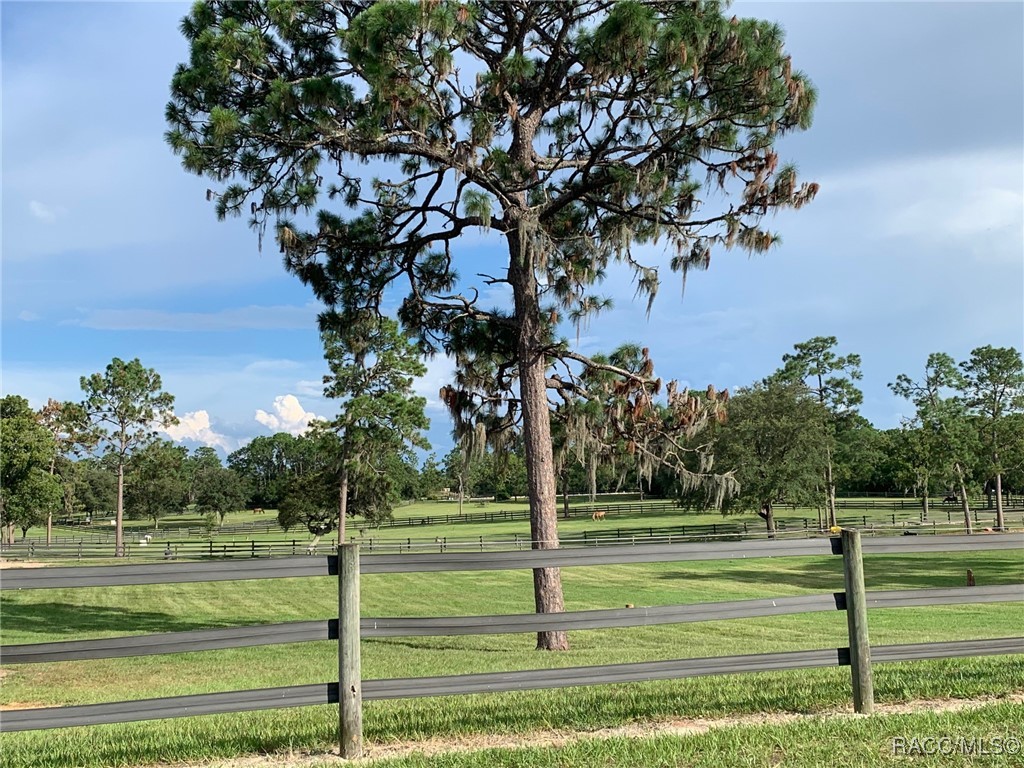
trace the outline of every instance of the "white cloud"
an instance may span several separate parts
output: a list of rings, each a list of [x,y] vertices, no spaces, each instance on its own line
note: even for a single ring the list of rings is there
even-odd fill
[[[212,428],[209,413],[204,409],[178,416],[180,424],[159,428],[173,440],[178,441],[189,440],[213,447],[218,447],[229,453],[238,447],[237,442],[226,436],[218,433]]]
[[[324,418],[305,410],[295,396],[291,394],[276,396],[273,405],[273,415],[261,409],[257,410],[254,417],[257,422],[276,432],[287,432],[293,435],[299,435],[307,432],[311,421]]]
[[[47,223],[53,223],[65,210],[57,206],[48,206],[36,200],[31,200],[29,204],[29,209],[34,218]]]
[[[19,320],[26,322],[31,322],[39,320],[40,316],[36,313],[28,310],[22,310],[17,316]]]
[[[952,246],[981,262],[1010,264],[1019,263],[1024,239],[1024,156],[1018,148],[910,160],[892,164],[873,166],[857,172],[822,180],[821,203],[850,210],[851,205],[859,210],[855,220],[872,223],[868,227],[876,237],[907,238],[927,247]]]
[[[455,368],[455,360],[447,355],[439,355],[425,361],[427,369],[425,374],[413,381],[412,388],[416,395],[423,397],[427,400],[426,409],[430,410],[446,412],[445,408],[439,397],[439,392],[442,386],[451,382],[454,376]]]

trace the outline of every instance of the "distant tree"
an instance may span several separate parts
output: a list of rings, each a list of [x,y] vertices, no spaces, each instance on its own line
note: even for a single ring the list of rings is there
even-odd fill
[[[834,467],[834,459],[837,422],[853,413],[863,400],[863,395],[853,382],[861,379],[860,356],[855,354],[837,356],[834,351],[838,339],[831,337],[815,337],[805,342],[794,345],[795,353],[783,355],[783,368],[775,374],[787,381],[803,383],[818,401],[828,412],[830,417],[821,423],[821,446],[824,458],[824,484],[829,525],[836,526],[836,483]]]
[[[1007,417],[1006,434],[1012,437],[1001,456],[1005,470],[1003,480],[1004,490],[1008,489],[1018,494],[1024,494],[1024,412],[1010,413]]]
[[[462,516],[465,496],[468,490],[469,476],[473,461],[479,459],[478,451],[481,456],[485,448],[483,442],[474,447],[467,436],[460,437],[456,435],[456,444],[444,458],[443,469],[450,486],[457,489],[458,509],[458,514]]]
[[[104,466],[104,460],[87,457],[75,462],[72,476],[74,504],[76,511],[84,512],[90,519],[114,512],[117,502],[117,486],[115,472],[110,466]]]
[[[40,421],[25,399],[16,395],[8,395],[0,400],[0,434],[3,442],[0,454],[0,524],[3,528],[7,543],[13,543],[15,526],[20,527],[24,536],[30,527],[42,523],[53,510],[60,508],[62,500],[61,486],[57,478],[50,473],[51,462],[56,450],[55,442],[52,435]]]
[[[210,465],[197,470],[193,485],[194,501],[197,511],[203,514],[213,512],[217,514],[222,526],[227,513],[244,509],[248,498],[248,489],[244,480],[233,470],[222,466],[218,462],[217,466]]]
[[[652,300],[659,285],[658,270],[635,259],[632,247],[666,238],[675,272],[708,267],[712,245],[765,252],[777,239],[761,226],[766,214],[812,200],[818,185],[799,184],[794,167],[781,164],[773,147],[783,135],[809,127],[815,94],[807,78],[793,67],[777,24],[727,16],[719,3],[645,3],[628,1],[422,3],[414,1],[382,3],[223,3],[198,5],[181,24],[192,53],[173,78],[167,139],[187,170],[215,179],[219,216],[249,212],[259,230],[278,218],[277,237],[290,269],[314,287],[318,297],[347,315],[380,308],[391,284],[409,289],[398,314],[426,347],[451,349],[466,376],[449,406],[474,428],[499,393],[508,419],[522,424],[535,547],[558,547],[557,511],[547,394],[549,369],[558,362],[590,367],[591,361],[554,337],[559,316],[581,322],[609,304],[591,291],[614,260],[633,268],[638,292]],[[474,287],[459,292],[455,247],[460,236],[478,227],[503,239],[507,261],[481,284],[508,284],[514,308],[492,310]],[[537,610],[564,610],[559,570],[534,571]],[[322,209],[308,225],[284,218],[314,209],[322,193],[357,210],[348,217]],[[568,648],[564,632],[539,635],[541,649]],[[481,356],[497,363],[498,377],[470,372]],[[654,383],[639,379],[633,387],[649,396]],[[362,179],[364,162],[374,163],[376,179]]]
[[[423,496],[430,498],[434,498],[440,493],[442,489],[448,486],[443,469],[438,462],[436,454],[431,453],[425,460],[420,471],[420,489]]]
[[[995,348],[989,345],[972,350],[970,359],[960,363],[965,404],[971,413],[976,414],[986,455],[986,479],[994,479],[996,504],[996,526],[1000,531],[1005,528],[1002,488],[1003,474],[1007,466],[1005,459],[1007,450],[1024,439],[1020,432],[1012,429],[1013,423],[1009,418],[1011,414],[1024,412],[1024,362],[1015,348]]]
[[[126,514],[131,519],[151,519],[157,529],[161,517],[181,512],[187,501],[188,488],[185,470],[186,449],[169,441],[158,441],[149,443],[133,452],[126,465],[124,501]]]
[[[526,473],[525,464],[520,451],[509,449],[501,452],[487,451],[471,464],[469,475],[469,487],[473,496],[484,496],[493,497],[497,500],[506,500],[514,496],[526,496]]]
[[[258,436],[245,446],[228,456],[228,466],[246,480],[251,494],[249,501],[252,505],[267,508],[277,508],[293,479],[320,470],[324,459],[315,441],[306,435],[296,436],[283,432],[270,436]]]
[[[836,421],[835,479],[838,491],[844,495],[854,495],[860,493],[879,490],[884,481],[879,475],[887,457],[888,444],[882,432],[878,430],[864,417],[854,412]]]
[[[373,500],[373,517],[381,517],[383,504],[393,495],[383,489],[395,479],[387,477],[387,466],[380,460],[402,454],[408,446],[429,448],[424,432],[430,424],[425,414],[426,399],[413,394],[412,384],[415,377],[423,375],[426,369],[416,348],[392,320],[371,315],[343,329],[332,330],[332,315],[322,318],[325,328],[321,334],[330,374],[324,377],[324,396],[340,401],[340,414],[322,426],[337,435],[336,472],[338,491],[338,520],[339,542],[344,541],[350,494]],[[356,477],[369,486],[363,490],[351,485]]]
[[[199,446],[191,455],[186,457],[184,467],[187,485],[187,505],[196,504],[196,496],[198,488],[198,482],[202,474],[208,471],[223,468],[220,457],[214,448],[207,446]],[[245,499],[243,503],[236,509],[242,509],[245,505]]]
[[[965,530],[970,534],[973,528],[968,490],[970,468],[976,462],[978,450],[977,435],[970,423],[964,402],[955,395],[965,387],[962,375],[951,357],[944,353],[935,353],[928,356],[923,380],[917,381],[902,373],[889,386],[894,393],[909,400],[915,405],[916,414],[909,424],[921,430],[916,439],[916,463],[924,474],[923,493],[924,512],[927,516],[928,480],[932,472],[941,472],[943,479],[951,477],[956,486],[963,513]]]
[[[172,411],[174,396],[163,391],[160,376],[155,370],[144,368],[138,358],[127,363],[115,357],[104,372],[81,378],[81,387],[86,396],[82,406],[91,421],[95,437],[105,453],[113,458],[117,480],[115,531],[115,557],[123,557],[124,473],[129,457],[137,450],[145,447],[157,439],[156,427],[179,423]]]
[[[295,526],[302,525],[314,536],[314,544],[324,535],[334,529],[337,519],[337,510],[331,486],[324,482],[324,478],[315,474],[307,474],[293,477],[288,483],[278,508],[278,523],[286,531]]]
[[[829,412],[803,385],[776,378],[739,391],[729,400],[729,419],[719,430],[715,442],[715,461],[732,469],[739,483],[739,495],[726,500],[722,510],[726,513],[752,511],[764,520],[769,535],[774,535],[776,528],[774,509],[777,503],[786,502],[802,505],[812,503],[819,492],[825,459],[820,449],[820,435]]]
[[[81,452],[91,447],[93,438],[89,425],[88,417],[81,405],[70,402],[60,402],[51,398],[38,414],[39,421],[52,435],[54,442],[54,450],[49,468],[50,474],[60,479],[65,500],[65,508],[68,512],[73,505],[73,494],[74,484],[72,476],[75,464],[67,459],[70,455],[79,456]],[[52,540],[52,510],[46,516],[46,541],[49,546]]]

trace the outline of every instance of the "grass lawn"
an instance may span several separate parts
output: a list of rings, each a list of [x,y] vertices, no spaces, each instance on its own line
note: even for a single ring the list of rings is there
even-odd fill
[[[634,722],[750,713],[817,712],[850,706],[849,669],[807,670],[600,687],[369,703],[364,714],[367,739],[377,743],[458,735],[526,733],[540,728],[594,729]],[[363,674],[369,679],[613,663],[846,646],[846,617],[841,612],[572,633],[572,650],[558,655],[533,652],[533,635],[468,636],[455,638],[389,638],[363,641]],[[5,593],[0,600],[4,644],[325,618],[336,615],[336,584],[331,578],[208,583]],[[322,682],[336,678],[336,645],[324,642],[126,659],[6,667],[0,699],[5,706],[62,705]],[[193,760],[292,747],[329,748],[338,720],[335,706],[2,735],[4,766],[125,765],[157,761]],[[832,592],[842,588],[840,558],[704,561],[563,570],[567,610],[638,606]],[[388,574],[363,577],[362,611],[365,616],[431,616],[529,612],[534,608],[530,572]],[[1024,689],[1024,655],[880,665],[876,667],[876,697],[881,702],[1009,694]],[[1024,603],[875,610],[870,613],[871,638],[874,645],[1019,635],[1024,624]],[[962,586],[971,567],[979,584],[1024,583],[1024,561],[1019,552],[945,553],[931,556],[870,556],[865,561],[868,589]],[[509,765],[575,765],[586,751],[565,757],[525,756]],[[659,765],[660,738],[635,748],[652,750],[651,765]],[[647,752],[636,752],[637,762],[602,762],[607,765],[647,764]],[[865,731],[865,739],[876,739],[876,731]]]
[[[377,762],[378,768],[589,768],[596,765],[611,768],[679,768],[683,766],[733,767],[785,765],[789,768],[857,768],[869,766],[902,765],[911,760],[916,766],[964,765],[968,766],[1023,765],[1024,757],[1019,753],[1020,736],[1024,731],[1024,707],[1005,703],[963,712],[896,714],[864,718],[817,717],[790,722],[720,727],[690,735],[662,735],[638,738],[584,738],[563,746],[488,749],[476,751],[433,755],[418,754]],[[942,754],[943,750],[956,749],[959,736],[974,748],[971,754]],[[951,737],[950,742],[936,744],[919,740],[929,737]],[[914,749],[932,754],[913,755]]]

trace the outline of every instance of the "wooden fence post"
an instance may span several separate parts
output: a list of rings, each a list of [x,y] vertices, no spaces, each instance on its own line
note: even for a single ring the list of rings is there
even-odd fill
[[[357,759],[363,756],[362,731],[362,694],[361,687],[359,549],[359,544],[342,544],[338,550],[339,601],[339,678],[340,757],[347,759]]]
[[[874,706],[873,683],[867,617],[867,605],[864,578],[860,532],[854,529],[842,529],[841,536],[850,656],[854,706],[856,713],[871,714]]]

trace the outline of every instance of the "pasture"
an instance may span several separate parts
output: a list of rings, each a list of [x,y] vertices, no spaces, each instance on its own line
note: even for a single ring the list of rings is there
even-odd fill
[[[849,708],[849,669],[841,668],[437,699],[373,702],[366,705],[365,733],[371,744],[535,732],[552,728],[586,731],[625,724],[753,714],[816,713]],[[363,641],[364,679],[555,667],[845,646],[847,622],[839,612],[572,633],[572,650],[563,654],[534,653],[532,635],[375,639]],[[12,644],[331,617],[337,610],[337,587],[333,578],[276,580],[2,593],[3,642]],[[309,643],[165,656],[7,667],[0,699],[5,707],[77,704],[336,680],[336,644]],[[0,741],[6,766],[124,765],[193,760],[286,750],[328,751],[336,739],[336,706],[2,735]],[[830,592],[842,587],[839,559],[790,558],[782,560],[738,560],[576,568],[564,570],[567,610],[672,604]],[[530,612],[534,606],[529,571],[372,575],[362,578],[363,616],[457,615]],[[1022,691],[1024,656],[881,664],[875,670],[876,699],[882,704],[912,700],[1003,696]],[[1024,604],[879,609],[870,613],[872,643],[880,644],[1013,636],[1024,623]],[[1017,551],[867,557],[865,561],[867,589],[962,586],[969,567],[980,585],[1024,582],[1024,565]],[[561,755],[540,750],[513,757],[498,753],[445,764],[588,765],[595,759],[582,744]],[[631,757],[615,764],[664,764],[678,747],[673,736],[600,747]],[[802,764],[817,764],[809,733],[830,727],[827,721],[772,726],[793,731]],[[996,707],[993,728],[1019,733],[1020,707]],[[858,732],[869,741],[887,732],[887,721],[874,720]],[[750,733],[751,744],[770,745],[780,734],[768,727]],[[721,732],[703,734],[682,751],[721,737]],[[419,758],[404,758],[395,765],[420,765]]]
[[[397,507],[392,522],[377,528],[356,517],[348,523],[347,537],[372,552],[376,548],[454,549],[484,546],[529,548],[528,505],[524,501],[465,502],[461,521],[437,525],[440,518],[457,516],[459,503],[446,501],[417,501]],[[272,544],[275,554],[301,554],[313,537],[301,526],[284,531],[277,524],[276,510],[269,509],[257,515],[251,509],[227,514],[223,524],[210,530],[204,529],[202,516],[188,511],[162,519],[157,529],[150,520],[125,520],[125,538],[129,558],[160,558],[168,544],[183,557],[189,554],[250,556],[246,548],[255,543],[252,555],[264,554]],[[684,510],[661,500],[614,499],[600,498],[597,506],[608,510],[603,520],[592,520],[590,503],[577,496],[571,504],[572,518],[559,520],[560,538],[568,544],[615,538],[640,541],[655,536],[687,537],[731,533],[763,535],[765,524],[753,514],[724,516],[718,512]],[[905,527],[930,533],[932,523],[949,532],[962,521],[960,510],[936,499],[927,524],[921,523],[917,500],[907,499],[840,499],[839,520],[841,524],[872,528]],[[43,546],[46,531],[36,528],[27,531],[31,551],[19,537],[7,556],[18,559],[57,559],[106,557],[113,546],[113,530],[106,520],[97,520],[88,526],[59,526],[54,528],[54,547],[49,553]],[[822,511],[811,508],[795,508],[778,507],[775,520],[785,535],[809,535],[815,533]],[[1011,529],[1024,529],[1024,503],[1016,499],[1007,512],[1007,522]],[[983,507],[977,499],[975,516],[979,528],[993,525],[994,511]],[[332,533],[321,539],[320,552],[334,548],[338,537]],[[153,537],[145,546],[140,543],[147,532]]]

